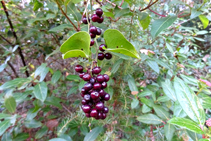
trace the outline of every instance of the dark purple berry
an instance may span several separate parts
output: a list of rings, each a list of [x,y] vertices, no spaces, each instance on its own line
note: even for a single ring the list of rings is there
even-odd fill
[[[97,37],[96,36],[96,34],[90,33],[90,37],[93,38]]]
[[[81,93],[81,97],[84,97],[84,94]]]
[[[110,95],[107,93],[105,94],[103,99],[106,101],[108,101],[110,99]]]
[[[104,89],[107,87],[107,83],[105,82],[104,81],[101,85],[103,90]]]
[[[84,89],[87,91],[91,90],[92,88],[92,84],[91,83],[87,83],[84,85]]]
[[[100,102],[100,98],[93,100],[94,103],[96,103]]]
[[[91,118],[90,113],[85,113],[86,117],[90,118],[90,116]]]
[[[97,22],[100,23],[101,23],[105,20],[104,19],[103,17],[99,17]]]
[[[97,120],[99,120],[100,119],[98,115],[95,117],[93,117]]]
[[[94,22],[98,22],[99,18],[100,19],[98,15],[94,14],[92,16],[92,21]]]
[[[105,119],[106,118],[106,114],[104,113],[102,113],[102,119]]]
[[[101,89],[101,84],[99,83],[94,83],[93,88],[96,90]]]
[[[84,74],[83,77],[84,82],[85,81],[89,81],[91,79],[91,75],[89,74]]]
[[[75,67],[75,71],[78,72],[83,72],[83,67],[80,65],[76,65]]]
[[[105,80],[103,76],[104,75],[98,75],[96,78],[96,80],[100,83],[104,82]]]
[[[103,12],[104,11],[100,8],[98,8],[96,9],[96,13],[100,18],[102,16]]]
[[[99,50],[103,52],[106,51],[102,48],[104,47],[108,47],[104,44],[102,44],[99,46]]]
[[[97,35],[101,35],[102,32],[100,28],[97,28],[97,32],[96,33]]]
[[[92,99],[91,98],[89,94],[85,94],[84,96],[84,100],[87,102],[88,102]]]
[[[84,105],[82,108],[82,109],[85,113],[89,113],[91,109],[92,108],[88,105]]]
[[[82,78],[83,78],[83,77],[85,73],[83,72],[79,74],[79,77]]]
[[[84,105],[87,104],[87,101],[84,99],[83,98],[81,102],[83,106]]]
[[[90,46],[93,46],[95,42],[93,39],[91,39],[90,44]]]
[[[97,28],[95,26],[91,26],[89,30],[91,32],[89,33],[97,34]]]
[[[101,119],[102,119],[102,113],[98,113],[98,118]]]
[[[94,100],[99,98],[100,95],[99,94],[97,91],[92,91],[94,92],[90,92],[92,93],[90,94],[92,99]]]
[[[104,58],[104,54],[102,53],[98,53],[98,58],[99,60],[103,60]]]
[[[104,107],[104,108],[103,112],[106,113],[110,112],[109,111],[108,107]]]
[[[81,91],[82,94],[85,94],[86,92],[85,88],[82,88]]]
[[[96,81],[96,77],[92,77],[89,82],[92,84],[94,84]]]
[[[106,60],[107,58],[108,60],[112,58],[112,54],[108,53],[106,53],[105,56]]]
[[[90,113],[90,116],[93,117],[97,117],[98,115],[98,111],[96,109],[92,109]]]
[[[104,97],[105,93],[105,92],[102,88],[99,92],[100,96],[103,97]]]
[[[96,105],[96,109],[100,111],[104,110],[104,106],[103,102],[98,102]]]
[[[99,74],[101,72],[101,68],[99,67],[95,67],[94,69],[93,67],[92,73],[95,74]]]
[[[107,74],[103,74],[103,76],[105,80],[105,82],[108,82],[109,80],[109,76]]]
[[[82,21],[84,24],[88,24],[87,19],[85,16],[82,20]],[[88,19],[89,21],[90,23],[90,19]]]

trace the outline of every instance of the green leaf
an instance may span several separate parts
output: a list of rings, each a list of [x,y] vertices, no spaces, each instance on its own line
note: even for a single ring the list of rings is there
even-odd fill
[[[164,130],[166,138],[168,141],[171,141],[175,131],[175,127],[172,125],[168,123],[164,125]]]
[[[43,72],[44,72],[44,71],[46,68],[47,64],[46,63],[42,63],[41,66],[38,67],[35,71],[34,76],[35,78]]]
[[[158,105],[154,105],[153,108],[154,109],[156,114],[161,118],[167,120],[169,119],[169,112],[166,111],[163,107]]]
[[[73,88],[72,86],[67,94],[67,97],[70,95],[75,93],[76,94],[79,87],[78,86],[74,86]],[[82,87],[83,87],[83,86],[82,85]]]
[[[61,45],[60,50],[64,55],[63,58],[65,59],[71,57],[79,57],[79,56],[88,58],[88,57],[90,53],[90,47],[89,49],[90,44],[90,40],[91,40],[90,36],[87,32],[81,31],[82,32],[78,32],[73,35],[68,39]]]
[[[150,107],[153,107],[154,104],[152,100],[150,99],[145,98],[141,98],[141,102],[145,104]]]
[[[118,30],[114,29],[109,29],[104,32],[104,39],[106,43],[107,47],[105,50],[109,51],[123,54],[129,56],[136,58],[139,58],[140,59],[139,55],[133,45],[127,40],[126,39]]]
[[[211,109],[211,100],[210,96],[206,95],[207,94],[200,93],[199,95],[201,98],[202,102],[202,106],[206,109]]]
[[[138,89],[135,82],[134,78],[131,76],[128,80],[128,84],[131,91],[131,92],[136,91],[138,91]]]
[[[196,123],[191,120],[184,118],[177,117],[170,119],[168,122],[168,123],[176,125],[182,128],[184,128],[193,132],[201,134],[205,134],[204,133],[201,129]]]
[[[31,79],[27,78],[16,78],[16,79],[9,81],[5,83],[1,86],[0,85],[0,90],[5,90],[10,88],[14,88],[19,86],[24,85],[31,82]]]
[[[157,63],[155,61],[147,60],[146,62],[148,66],[154,70],[155,72],[159,74],[159,67]]]
[[[133,99],[133,101],[131,103],[131,108],[133,109],[137,107],[139,103],[139,100],[137,99]]]
[[[60,103],[61,101],[61,99],[57,97],[51,96],[52,97],[48,97],[45,101],[45,104],[48,105],[50,105],[58,107],[60,109],[62,109],[62,107]]]
[[[142,109],[142,113],[146,113],[151,111],[153,109],[149,108],[146,104],[143,104]]]
[[[147,29],[150,23],[150,19],[151,19],[149,15],[148,16],[140,21],[141,27],[142,25],[143,30]]]
[[[49,32],[60,32],[64,30],[66,28],[72,28],[73,27],[72,24],[62,24],[58,26],[50,29]]]
[[[42,123],[39,121],[37,121],[33,119],[34,120],[25,121],[24,125],[28,128],[37,128],[42,126]]]
[[[33,12],[34,11],[36,11],[43,6],[43,4],[36,0],[34,4]]]
[[[6,68],[7,64],[2,64],[0,67],[0,72],[1,72]]]
[[[28,137],[29,139],[29,134],[27,133],[22,133],[18,134],[15,138],[14,136],[13,141],[23,141],[27,139]]]
[[[0,113],[0,121],[2,119],[11,117],[11,115],[2,113]]]
[[[13,141],[10,133],[9,132],[5,132],[2,137],[1,140],[2,141]]]
[[[52,77],[51,82],[55,84],[59,79],[60,78],[62,74],[61,71],[60,72],[59,70],[55,72]]]
[[[118,59],[120,60],[116,61],[111,70],[111,74],[112,72],[113,74],[117,72],[120,66],[123,62],[123,59]]]
[[[158,64],[167,69],[171,69],[169,65],[167,63],[157,59],[154,59],[154,62],[155,60]]]
[[[80,79],[81,78],[77,75],[69,75],[65,78],[71,81],[79,81]]]
[[[4,121],[0,123],[0,137],[7,129],[8,127],[9,129],[11,122],[10,124],[10,120],[4,120]]]
[[[199,15],[199,19],[200,19],[203,25],[204,29],[209,25],[209,21],[206,16],[202,15]]]
[[[71,0],[71,3],[72,1],[75,5],[76,4],[80,2],[84,0]]]
[[[167,28],[174,23],[174,22],[177,18],[177,16],[168,15],[170,16],[163,18],[155,20],[152,24],[151,33],[152,37],[154,38],[162,31]]]
[[[191,13],[190,19],[192,19],[199,16],[202,12],[200,11],[195,10],[197,9],[193,9],[192,8]]]
[[[10,113],[14,113],[16,110],[16,102],[14,97],[10,96],[11,97],[5,98],[5,103],[4,103],[6,108]]]
[[[195,86],[198,86],[198,80],[191,76],[187,76],[183,74],[180,75],[183,80],[187,83]]]
[[[170,80],[168,79],[166,79],[164,83],[163,81],[161,84],[163,90],[167,97],[168,96],[171,100],[176,101],[177,100],[176,97],[175,91]]]
[[[195,94],[195,93],[191,91],[189,87],[180,79],[177,77],[175,77],[174,80],[174,86],[177,98],[179,102],[183,109],[190,118],[194,121],[201,125],[203,125],[205,121],[205,115],[204,110],[198,98]]]
[[[187,115],[182,108],[178,101],[176,101],[174,105],[174,112],[173,110],[174,116],[179,117],[186,117]]]
[[[153,94],[153,92],[148,89],[146,89],[137,95],[139,96],[137,97],[142,97],[149,96]]]
[[[188,136],[194,141],[199,141],[200,139],[201,137],[202,139],[202,135],[200,134],[195,133],[189,130],[187,130]]]
[[[92,129],[92,131],[86,134],[85,139],[84,137],[84,141],[94,141],[97,137],[99,134],[100,133],[104,130],[103,129],[102,127],[94,127],[96,128]]]
[[[71,137],[69,135],[65,134],[62,134],[57,137],[67,140],[65,141],[72,141]]]
[[[166,102],[170,100],[169,97],[165,96],[162,96],[158,97],[157,101],[160,102]]]
[[[174,51],[172,47],[169,43],[166,43],[166,46],[169,51],[170,51],[173,55]]]
[[[47,135],[48,130],[49,129],[45,126],[43,127],[38,131],[37,131],[35,135],[35,139],[39,139],[42,138],[46,133]]]
[[[137,117],[137,120],[146,124],[158,124],[162,123],[162,120],[155,115],[153,114],[148,114],[144,115]]]
[[[40,76],[40,80],[38,81],[42,82],[45,78],[46,76],[49,71],[49,67],[47,67],[41,72]]]
[[[34,92],[35,97],[43,102],[44,102],[47,96],[48,87],[47,86],[45,82],[40,82],[42,83],[37,84],[34,88],[33,94]]]
[[[62,138],[54,138],[49,140],[50,141],[68,141]]]

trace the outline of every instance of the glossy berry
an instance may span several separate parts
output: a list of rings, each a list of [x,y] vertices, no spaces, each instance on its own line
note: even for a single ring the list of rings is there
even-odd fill
[[[94,22],[98,22],[99,18],[99,16],[95,14],[93,14],[92,17],[92,21]]]
[[[97,37],[96,36],[96,34],[90,33],[90,37],[93,38]]]
[[[75,71],[78,72],[83,72],[83,67],[80,65],[76,65],[75,67]]]
[[[105,82],[104,81],[101,85],[103,90],[104,89],[107,87],[107,83]]]
[[[108,82],[109,80],[109,76],[107,74],[103,74],[103,75],[105,82]]]
[[[84,24],[88,24],[87,19],[85,16],[82,20],[82,21]],[[90,19],[88,19],[89,21],[90,23]]]
[[[105,119],[106,118],[106,114],[104,113],[102,113],[102,119]]]
[[[101,68],[99,67],[95,67],[94,69],[93,67],[92,73],[95,74],[99,74],[101,72]]]
[[[90,44],[90,46],[93,46],[95,42],[93,39],[91,39]]]
[[[104,11],[100,8],[98,8],[96,9],[96,13],[100,18],[102,16],[103,12]]]
[[[106,53],[105,56],[106,60],[107,58],[108,60],[112,58],[112,54],[108,53]]]
[[[92,99],[94,100],[99,98],[100,95],[99,94],[97,91],[92,91],[94,92],[90,92],[92,93],[90,94]]]
[[[87,83],[84,85],[84,89],[87,91],[91,90],[92,88],[92,84],[91,83]]]
[[[78,75],[80,76],[78,77],[83,78],[83,75],[86,73],[83,72]]]
[[[102,113],[98,113],[98,118],[101,119],[102,119]]]
[[[90,118],[90,116],[91,118],[90,113],[85,113],[86,117]]]
[[[103,60],[104,58],[104,53],[98,53],[98,58],[99,60]]]
[[[105,92],[102,88],[99,92],[100,96],[103,97],[104,97],[105,93]]]
[[[97,32],[96,33],[97,35],[101,35],[102,32],[100,28],[97,28]]]
[[[83,98],[81,102],[83,106],[84,105],[87,104],[87,101],[84,99]]]
[[[109,111],[108,107],[104,107],[103,111],[104,113],[108,113]]]
[[[97,28],[95,26],[91,26],[89,30],[91,32],[89,33],[97,34]]]
[[[85,81],[89,81],[91,79],[91,75],[89,74],[84,74],[83,77],[84,82]]]
[[[92,77],[89,82],[92,84],[94,84],[96,81],[96,77]]]
[[[98,111],[96,109],[92,109],[90,113],[90,116],[93,117],[97,117],[98,115]]]
[[[86,92],[85,88],[82,88],[81,91],[82,94],[85,94]]]
[[[98,102],[96,105],[96,109],[100,111],[104,110],[104,106],[103,102]]]
[[[91,109],[92,108],[88,105],[84,105],[82,108],[82,109],[85,113],[89,113]]]
[[[102,44],[99,46],[99,50],[103,52],[106,51],[102,48],[105,47],[105,48],[108,47],[104,44]]]
[[[106,93],[104,96],[104,100],[107,101],[110,99],[110,95]]]
[[[96,90],[101,89],[101,84],[99,83],[94,83],[93,88]]]
[[[103,76],[104,75],[98,75],[96,78],[96,80],[100,83],[104,82],[105,80]]]
[[[87,102],[89,102],[91,100],[91,96],[89,94],[85,94],[84,96],[84,100]]]
[[[99,17],[97,22],[100,23],[101,23],[105,20],[104,19],[103,17]]]

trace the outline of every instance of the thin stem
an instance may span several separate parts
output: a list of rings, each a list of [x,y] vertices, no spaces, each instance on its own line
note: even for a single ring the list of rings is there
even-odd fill
[[[70,23],[72,24],[76,31],[80,31],[70,19],[67,15],[63,10],[61,6],[57,0],[56,1],[56,2],[63,15],[67,18]]]
[[[61,102],[62,107],[71,115],[72,114],[66,106],[62,103]]]
[[[88,0],[87,2],[86,9],[85,10],[87,19],[88,27],[88,32],[89,34],[90,24],[88,14],[88,6],[90,1]]]
[[[162,17],[167,17],[164,15],[162,15],[154,11],[149,8],[148,8],[150,11],[157,15],[161,16]]]
[[[4,40],[9,44],[12,46],[14,46],[11,42],[0,34],[0,37]]]
[[[98,62],[97,61],[98,57],[97,52],[98,54],[99,47],[96,39],[95,37],[95,42],[97,47],[96,50],[96,56],[94,61]]]
[[[15,69],[12,64],[8,61],[7,63],[10,67],[14,73],[16,77],[19,77]]]
[[[143,11],[149,8],[157,2],[159,1],[157,0],[156,0],[151,4],[149,4],[153,1],[151,0],[148,5],[149,6],[147,6],[144,8],[143,9],[139,8],[139,11]]]

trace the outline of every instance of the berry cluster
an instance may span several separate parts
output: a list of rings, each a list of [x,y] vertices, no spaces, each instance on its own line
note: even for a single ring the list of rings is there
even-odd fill
[[[91,26],[89,30],[91,39],[90,46],[93,46],[95,42],[95,41],[92,39],[96,37],[96,35],[101,35],[101,31],[102,33],[101,29],[94,26]],[[97,8],[95,12],[96,13],[92,15],[91,18],[93,22],[95,22],[102,23],[104,19],[102,16],[103,14],[103,10],[101,8]],[[99,53],[98,54],[98,58],[99,60],[103,60],[104,58],[108,59],[108,60],[112,58],[112,55],[109,53],[104,53],[106,54],[102,53],[106,50],[103,49],[104,46],[106,49],[106,45],[105,44],[101,44],[99,47],[99,49],[101,52]],[[82,20],[82,21],[84,24],[88,24],[87,19],[85,16]],[[90,19],[88,17],[88,19],[90,23]]]
[[[91,72],[89,70],[87,73],[83,72],[83,67],[80,65],[76,65],[75,70],[75,71],[79,73],[80,78],[87,82],[81,90],[81,96],[83,97],[82,104],[82,109],[88,118],[92,117],[98,120],[99,119],[105,119],[106,117],[106,112],[107,114],[109,110],[108,107],[104,106],[104,101],[108,101],[110,99],[110,95],[103,90],[107,87],[107,83],[109,80],[109,76],[105,74],[101,75],[100,72],[101,72],[101,68],[99,67],[94,67]],[[89,74],[92,73],[92,76]]]

